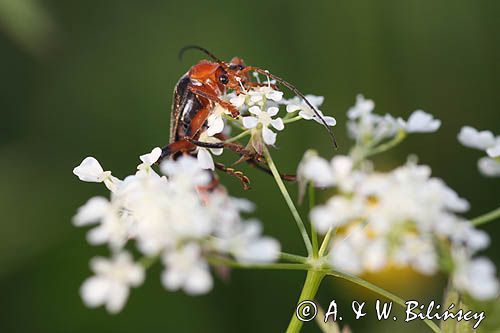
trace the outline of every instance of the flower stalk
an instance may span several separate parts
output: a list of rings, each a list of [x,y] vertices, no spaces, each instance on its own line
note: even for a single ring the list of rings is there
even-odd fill
[[[263,150],[264,156],[266,160],[276,182],[282,195],[290,210],[299,230],[301,234],[306,247],[308,255],[311,255],[313,252],[312,248],[312,244],[306,229],[304,223],[297,210],[283,181],[267,147],[264,144]]]
[[[326,274],[322,272],[314,270],[309,270],[307,274],[305,282],[297,304],[299,304],[305,300],[313,300],[317,292],[322,280]],[[287,328],[286,333],[299,333],[303,325],[303,321],[299,320],[294,310],[294,312]]]
[[[478,226],[492,221],[500,218],[500,207],[498,207],[498,208],[492,211],[475,218],[471,220],[471,223],[476,226]]]

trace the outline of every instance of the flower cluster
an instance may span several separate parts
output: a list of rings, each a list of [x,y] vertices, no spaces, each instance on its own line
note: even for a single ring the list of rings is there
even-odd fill
[[[486,233],[476,229],[466,220],[456,214],[468,211],[469,203],[460,197],[440,179],[431,177],[431,169],[427,166],[417,165],[412,161],[388,173],[383,173],[353,168],[353,160],[347,156],[336,156],[329,162],[319,157],[309,155],[302,163],[300,171],[304,180],[313,182],[316,186],[336,188],[337,193],[324,204],[316,207],[310,212],[310,218],[319,232],[326,233],[331,229],[336,231],[331,244],[330,261],[333,267],[355,274],[359,274],[366,271],[377,272],[391,265],[398,267],[410,267],[424,274],[434,274],[440,269],[451,269],[457,286],[479,299],[494,297],[498,291],[498,283],[494,274],[494,268],[487,270],[489,274],[476,274],[472,271],[481,263],[481,267],[493,265],[485,258],[475,259],[471,257],[490,243]],[[443,263],[445,256],[450,262]]]
[[[373,113],[376,104],[371,100],[365,99],[363,95],[358,95],[356,99],[356,104],[348,110],[347,114],[349,119],[348,128],[350,136],[362,142],[381,142],[382,140],[394,137],[398,132],[415,133],[419,133],[434,132],[440,128],[441,121],[433,118],[431,115],[421,110],[414,111],[407,120],[400,118],[395,118],[388,113],[383,116]]]
[[[500,136],[495,137],[491,131],[481,131],[469,126],[464,126],[458,134],[458,141],[465,146],[487,152],[487,156],[483,157],[478,160],[478,167],[481,173],[486,176],[495,177],[500,177]]]
[[[130,288],[140,285],[144,279],[146,263],[157,258],[161,259],[165,267],[162,277],[162,283],[169,290],[181,289],[190,294],[200,294],[208,292],[212,287],[213,282],[209,267],[210,259],[231,256],[240,263],[271,262],[279,258],[280,246],[276,240],[261,235],[262,230],[258,220],[245,220],[241,215],[252,211],[254,205],[246,200],[230,197],[222,186],[211,186],[214,181],[211,174],[200,167],[196,159],[188,156],[163,162],[159,167],[163,175],[156,173],[152,166],[160,158],[161,148],[154,148],[151,153],[143,155],[136,173],[120,180],[104,170],[95,158],[89,156],[73,171],[81,180],[89,182],[103,182],[111,191],[110,199],[102,197],[93,197],[79,209],[73,220],[76,226],[96,225],[88,232],[87,239],[91,245],[107,244],[112,251],[112,259],[94,258],[90,263],[95,275],[84,282],[81,289],[82,298],[87,305],[93,307],[104,304],[109,312],[119,312],[125,304]],[[137,250],[144,258],[136,263],[125,247],[131,240],[135,241]]]
[[[347,115],[349,120],[347,124],[348,133],[350,137],[356,140],[356,145],[353,151],[353,155],[356,160],[361,160],[373,153],[383,151],[402,140],[408,133],[428,133],[437,131],[441,125],[441,121],[433,118],[433,116],[421,110],[414,111],[407,120],[400,118],[396,118],[389,114],[381,115],[374,113],[375,103],[369,99],[365,99],[363,95],[358,95],[356,99],[356,104],[348,110]]]
[[[372,113],[374,103],[358,95],[356,105],[348,111],[349,131],[357,142],[349,156],[337,155],[329,162],[312,151],[307,151],[297,170],[302,193],[306,182],[318,187],[335,189],[335,193],[327,202],[312,209],[310,213],[310,219],[320,233],[333,235],[328,258],[332,267],[354,274],[366,272],[376,272],[389,267],[409,267],[423,274],[434,274],[440,270],[449,272],[456,287],[479,300],[488,299],[497,296],[499,289],[499,283],[495,275],[494,265],[486,258],[475,258],[476,253],[489,245],[489,238],[486,233],[477,229],[468,221],[459,215],[469,210],[469,203],[438,178],[431,177],[431,167],[416,164],[412,158],[404,165],[386,173],[373,171],[372,163],[363,158],[374,152],[381,152],[379,144],[387,139],[394,140],[397,133],[432,132],[439,128],[440,122],[422,111],[415,111],[407,121],[396,119],[389,115],[379,116]]]

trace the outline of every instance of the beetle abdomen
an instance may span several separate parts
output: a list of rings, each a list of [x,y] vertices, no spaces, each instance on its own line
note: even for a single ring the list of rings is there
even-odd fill
[[[170,126],[170,143],[180,140],[183,136],[190,135],[190,125],[193,118],[202,107],[202,105],[197,96],[188,89],[189,85],[192,83],[190,77],[186,74],[181,77],[176,86],[174,92]]]

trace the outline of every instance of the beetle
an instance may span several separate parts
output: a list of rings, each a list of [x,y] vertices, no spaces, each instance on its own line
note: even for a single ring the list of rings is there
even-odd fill
[[[232,117],[236,118],[240,115],[238,110],[235,106],[220,97],[230,90],[235,91],[237,95],[241,94],[244,90],[263,85],[265,83],[251,82],[249,72],[256,72],[264,75],[289,89],[304,100],[306,104],[310,107],[328,130],[335,146],[336,142],[331,130],[316,109],[297,88],[281,78],[270,73],[266,70],[252,66],[246,66],[242,58],[234,57],[229,63],[221,60],[205,48],[191,44],[181,49],[179,53],[180,59],[186,50],[196,49],[206,54],[212,60],[202,60],[190,68],[179,80],[174,88],[170,125],[170,133],[169,144],[163,148],[160,160],[164,158],[175,158],[183,153],[192,154],[197,147],[214,148],[226,148],[232,150],[241,155],[242,159],[264,171],[270,173],[269,169],[261,165],[262,157],[255,153],[248,150],[239,143],[224,143],[225,138],[222,134],[216,135],[223,141],[219,143],[208,143],[198,141],[201,133],[207,129],[207,119],[216,104],[228,110]],[[239,178],[246,189],[250,180],[240,172],[216,162],[217,168]],[[295,177],[283,175],[283,179],[292,180]]]

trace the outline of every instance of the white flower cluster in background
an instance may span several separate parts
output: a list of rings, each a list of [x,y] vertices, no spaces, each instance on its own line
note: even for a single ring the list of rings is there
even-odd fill
[[[356,139],[357,148],[365,150],[372,149],[377,145],[394,138],[398,136],[403,136],[408,133],[428,133],[437,131],[441,125],[441,121],[433,118],[433,116],[421,110],[414,111],[407,120],[400,118],[396,118],[389,114],[381,115],[374,113],[375,103],[369,99],[365,99],[363,95],[358,95],[356,99],[356,104],[348,110],[347,115],[349,120],[347,124],[348,132],[351,138]]]
[[[262,236],[261,224],[255,220],[245,220],[241,215],[252,211],[254,205],[246,200],[230,197],[221,186],[208,190],[213,180],[210,173],[202,169],[195,158],[184,156],[175,161],[171,160],[161,163],[160,168],[163,175],[157,174],[151,167],[161,156],[161,148],[155,148],[152,152],[141,156],[141,162],[136,173],[120,180],[104,170],[95,158],[88,157],[72,171],[82,180],[88,182],[103,182],[111,192],[109,199],[102,197],[93,197],[79,209],[72,222],[77,226],[93,226],[86,237],[91,245],[107,244],[112,252],[112,259],[93,258],[90,265],[95,275],[84,282],[81,289],[81,295],[86,305],[93,307],[105,305],[109,312],[119,312],[126,302],[130,288],[139,286],[144,280],[145,272],[143,261],[135,262],[125,248],[130,241],[134,241],[138,252],[147,260],[160,257],[165,267],[161,280],[168,290],[183,290],[190,295],[202,294],[211,290],[213,282],[208,259],[214,256],[232,257],[242,263],[259,263],[276,261],[280,252],[280,244],[273,238]]]
[[[330,161],[308,153],[300,166],[301,179],[314,183],[318,187],[336,188],[337,193],[324,204],[315,207],[310,213],[311,221],[320,233],[327,233],[329,229],[337,230],[331,244],[330,262],[333,267],[353,274],[360,274],[364,272],[376,272],[389,267],[410,267],[423,274],[435,274],[444,267],[440,267],[443,255],[451,261],[452,275],[457,287],[479,299],[494,298],[498,292],[498,283],[493,265],[485,258],[476,259],[472,256],[489,245],[489,238],[486,233],[474,228],[470,222],[456,214],[466,212],[469,208],[468,202],[460,197],[440,179],[431,177],[431,170],[428,166],[418,165],[411,161],[395,170],[385,173],[353,168],[353,160],[347,156],[336,156]],[[491,268],[482,270],[483,274],[475,274],[473,270],[479,266]],[[443,247],[447,252],[443,254]]]
[[[441,270],[449,272],[456,287],[481,300],[495,297],[499,290],[499,283],[495,275],[495,266],[487,259],[473,256],[489,245],[489,238],[486,233],[477,229],[459,214],[468,211],[469,203],[460,197],[440,179],[432,177],[430,167],[418,164],[410,159],[406,164],[389,172],[383,173],[374,171],[372,163],[365,157],[385,150],[387,143],[396,143],[408,133],[435,132],[442,123],[423,111],[414,111],[406,121],[389,115],[382,116],[372,113],[375,103],[358,94],[355,106],[348,110],[348,131],[356,143],[349,156],[337,155],[330,161],[321,158],[313,151],[307,151],[298,168],[299,196],[303,196],[305,184],[312,183],[315,187],[335,189],[335,194],[327,202],[312,209],[309,216],[319,233],[334,232],[329,253],[329,261],[332,267],[354,274],[366,272],[375,272],[392,267],[409,267],[423,274],[434,274]],[[490,133],[479,132],[465,127],[459,137],[461,142],[469,146],[485,150],[490,154],[497,154],[498,139]]]
[[[493,177],[500,177],[500,136],[496,136],[490,131],[481,131],[469,126],[464,126],[458,134],[458,141],[465,146],[486,152],[487,156],[483,157],[478,160],[478,168],[483,175]]]

